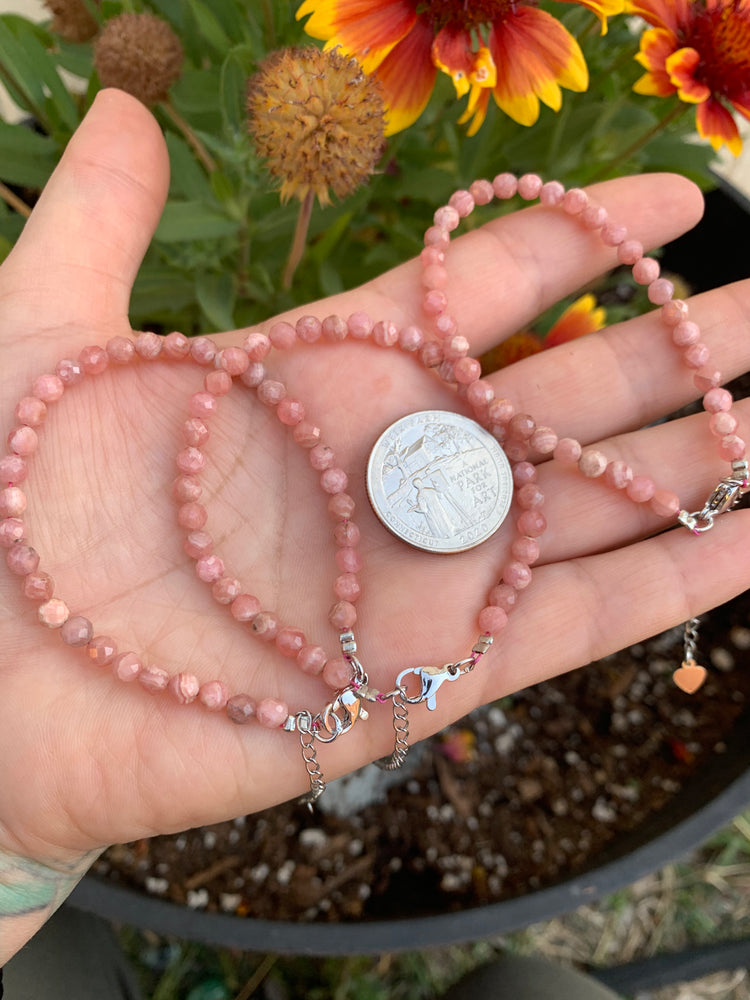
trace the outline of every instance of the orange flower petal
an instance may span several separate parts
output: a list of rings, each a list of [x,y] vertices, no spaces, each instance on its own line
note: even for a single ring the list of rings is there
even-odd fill
[[[377,68],[376,75],[383,88],[383,94],[387,109],[385,135],[391,135],[409,126],[419,117],[429,100],[436,79],[437,71],[431,60],[433,36],[431,27],[418,19],[412,29],[389,53]]]
[[[486,88],[472,88],[467,108],[458,120],[458,124],[463,124],[467,122],[471,119],[471,123],[467,131],[467,136],[473,136],[479,130],[485,119],[487,112],[489,102],[490,90]]]
[[[510,14],[494,22],[488,43],[498,72],[497,83],[493,91],[496,103],[503,111],[520,124],[531,125],[538,119],[540,101],[558,111],[561,104],[561,86],[574,91],[584,91],[588,85],[588,70],[578,43],[554,17],[536,8],[518,7]]]
[[[645,95],[667,96],[675,93],[676,89],[665,67],[667,59],[675,52],[675,40],[671,32],[660,28],[654,28],[643,32],[640,41],[640,51],[635,57],[636,61],[649,71],[637,80],[632,89],[637,93]]]
[[[616,15],[622,13],[625,7],[625,0],[564,0],[564,2],[574,2],[578,3],[592,11],[600,19],[601,25],[601,35],[607,34],[607,17]]]
[[[742,148],[742,141],[736,124],[730,112],[715,98],[711,97],[699,105],[696,110],[696,121],[698,133],[704,138],[709,140],[714,150],[718,151],[721,146],[725,145],[734,156],[738,156]]]
[[[606,310],[602,307],[597,307],[595,296],[589,293],[582,296],[568,307],[551,327],[543,342],[544,348],[550,348],[603,328],[606,322]]]
[[[296,14],[297,19],[310,15],[305,25],[305,31],[313,37],[326,40],[326,48],[339,46],[345,54],[356,57],[367,74],[373,72],[396,45],[410,32],[417,21],[416,5],[408,0],[304,0]]]
[[[631,14],[640,16],[653,26],[666,29],[675,33],[687,11],[686,0],[625,0],[625,12]]]
[[[520,331],[510,336],[481,357],[482,370],[487,374],[540,352],[544,346],[541,340],[532,331]]]
[[[451,77],[458,99],[466,95],[470,89],[470,78],[473,68],[474,59],[472,49],[472,38],[468,31],[450,26],[441,29],[435,37],[432,47],[432,58],[437,68]]]
[[[707,85],[696,80],[694,74],[701,61],[700,54],[694,48],[684,47],[676,51],[668,57],[665,63],[665,67],[671,82],[677,89],[680,99],[689,103],[701,103],[709,98],[711,91]]]

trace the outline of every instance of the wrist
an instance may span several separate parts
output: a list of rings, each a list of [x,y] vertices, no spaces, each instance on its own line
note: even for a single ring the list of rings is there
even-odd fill
[[[0,849],[0,966],[4,965],[36,932],[63,902],[83,876],[101,851],[90,851],[64,861],[29,858]]]

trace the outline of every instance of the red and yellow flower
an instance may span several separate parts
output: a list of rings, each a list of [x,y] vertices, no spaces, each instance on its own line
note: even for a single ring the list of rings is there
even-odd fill
[[[734,155],[740,154],[742,142],[731,108],[750,121],[750,0],[628,0],[629,10],[645,19],[653,27],[643,32],[637,60],[647,71],[635,84],[634,89],[641,94],[663,96],[677,95],[682,101],[696,104],[696,123],[699,134],[710,141],[715,150],[725,144]]]
[[[356,56],[367,73],[375,73],[382,85],[388,109],[387,135],[402,130],[414,122],[426,106],[439,71],[450,76],[459,99],[469,95],[462,122],[470,121],[469,134],[477,132],[486,115],[490,94],[504,113],[521,124],[532,125],[539,118],[540,102],[558,111],[562,100],[561,88],[581,92],[588,87],[588,70],[578,43],[557,19],[528,0],[328,0],[303,0],[296,17],[308,17],[305,28],[311,36],[326,41],[326,46],[340,46],[346,54]],[[623,10],[624,0],[566,0],[589,8],[601,18],[602,33],[606,32],[606,18]]]

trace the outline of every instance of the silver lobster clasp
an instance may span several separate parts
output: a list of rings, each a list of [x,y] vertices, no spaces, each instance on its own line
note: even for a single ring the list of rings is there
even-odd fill
[[[407,668],[398,675],[396,682],[397,688],[404,690],[403,699],[411,704],[417,704],[426,701],[428,710],[434,711],[436,707],[436,693],[444,681],[452,681],[461,676],[461,672],[457,670],[451,671],[452,663],[442,667],[421,666]],[[411,674],[415,675],[420,683],[420,690],[418,694],[411,696],[407,694],[404,688],[405,680]]]
[[[695,534],[699,534],[712,528],[715,517],[731,509],[741,498],[747,490],[748,485],[747,479],[730,477],[726,477],[719,482],[706,501],[702,509],[691,513],[685,510],[681,510],[678,515],[678,521]]]

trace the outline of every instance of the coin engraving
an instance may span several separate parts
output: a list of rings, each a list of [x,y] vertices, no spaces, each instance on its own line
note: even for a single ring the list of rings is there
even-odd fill
[[[470,418],[448,411],[430,410],[407,415],[388,427],[373,447],[367,467],[367,489],[373,509],[384,525],[401,539],[419,548],[443,553],[463,551],[482,543],[495,532],[507,514],[511,503],[513,482],[510,465],[500,445],[491,434]]]

